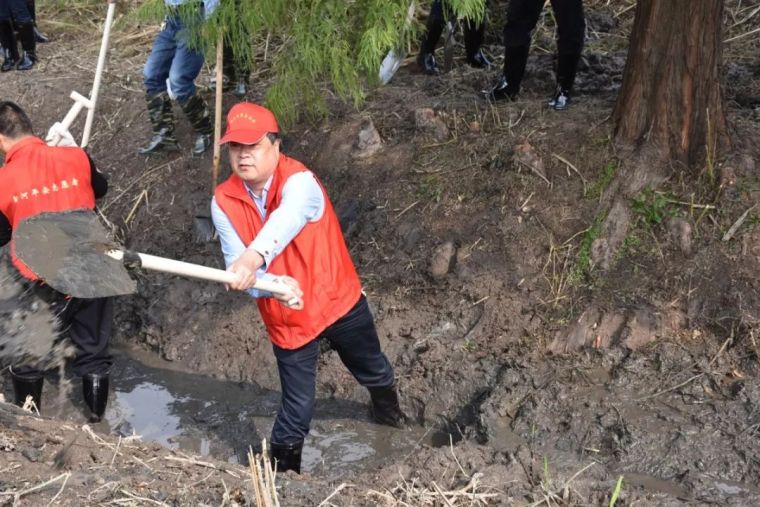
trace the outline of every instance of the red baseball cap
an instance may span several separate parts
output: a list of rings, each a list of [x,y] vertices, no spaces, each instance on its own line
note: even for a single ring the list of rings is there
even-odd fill
[[[232,107],[228,113],[227,118],[227,123],[225,135],[220,140],[220,144],[232,142],[243,144],[254,144],[261,140],[268,133],[279,133],[277,122],[273,114],[269,109],[253,103],[243,102]]]

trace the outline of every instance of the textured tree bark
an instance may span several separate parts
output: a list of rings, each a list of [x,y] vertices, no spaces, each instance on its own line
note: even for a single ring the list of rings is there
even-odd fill
[[[614,110],[615,136],[618,141],[636,147],[649,143],[661,160],[679,161],[693,167],[703,161],[709,148],[713,157],[716,151],[729,146],[728,128],[722,104],[720,82],[723,0],[639,0],[632,32],[622,86]]]

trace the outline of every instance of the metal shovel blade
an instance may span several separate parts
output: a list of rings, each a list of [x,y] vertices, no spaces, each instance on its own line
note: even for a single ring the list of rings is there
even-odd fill
[[[106,252],[113,248],[117,248],[92,210],[77,210],[63,213],[45,213],[24,219],[13,232],[16,256],[50,286],[59,292],[79,298],[96,298],[130,294],[136,292],[136,283],[130,277],[122,262],[109,257]]]

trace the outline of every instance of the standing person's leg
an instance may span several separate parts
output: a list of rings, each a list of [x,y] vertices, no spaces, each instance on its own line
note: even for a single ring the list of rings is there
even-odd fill
[[[491,64],[482,51],[482,45],[486,26],[485,17],[479,22],[465,20],[463,23],[464,40],[466,53],[466,60],[468,64],[476,68],[488,68]]]
[[[506,98],[515,99],[520,89],[521,81],[523,77],[527,62],[531,40],[531,32],[535,27],[544,5],[544,0],[510,0],[504,32],[505,57],[503,74],[499,82],[490,90],[486,90],[487,98],[497,100]]]
[[[76,347],[76,355],[73,362],[73,370],[75,375],[82,377],[83,395],[85,401],[91,412],[90,420],[97,423],[102,417],[106,408],[108,397],[110,371],[113,363],[113,359],[109,351],[109,343],[112,332],[113,310],[113,301],[109,298],[100,298],[96,299],[70,299],[67,311],[70,315],[68,332],[69,337]]]
[[[372,401],[374,418],[378,423],[402,428],[408,420],[400,407],[395,385],[393,368],[381,349],[373,318],[366,299],[363,294],[357,303],[347,314],[332,325],[323,333],[322,338],[329,340],[341,359],[360,384],[368,388]]]
[[[177,25],[168,17],[155,39],[150,53],[143,69],[146,98],[149,119],[152,127],[152,138],[145,147],[138,150],[140,154],[149,155],[161,150],[167,150],[172,151],[177,149],[177,142],[174,134],[175,122],[172,111],[172,107],[167,90],[167,82],[170,70],[176,51],[176,44],[175,39],[177,31]]]
[[[19,39],[23,50],[23,53],[16,67],[17,70],[27,70],[31,69],[36,61],[36,39],[34,33],[34,26],[31,14],[30,14],[25,0],[4,0],[8,4],[12,17],[18,28]]]
[[[317,364],[319,353],[319,340],[315,340],[298,349],[292,350],[283,349],[272,345],[277,362],[282,391],[281,404],[273,426],[270,440],[272,466],[276,465],[279,472],[290,470],[300,473],[301,455],[305,437],[308,433],[315,406]]]
[[[552,5],[557,23],[557,31],[558,35],[557,42],[558,49],[557,60],[557,88],[555,94],[549,104],[556,110],[562,110],[566,108],[569,102],[575,78],[577,66],[583,49],[585,34],[585,23],[582,0],[552,0]]]
[[[445,23],[442,4],[441,0],[435,0],[431,6],[431,9],[426,22],[426,32],[420,44],[420,51],[417,58],[417,64],[422,72],[429,75],[435,75],[439,74],[439,69],[435,60],[434,52],[443,31]]]
[[[39,31],[37,27],[36,19],[36,9],[35,0],[27,0],[27,7],[31,16],[33,24],[33,30],[35,35],[35,39],[37,43],[46,43],[50,41],[47,36]]]
[[[189,46],[187,41],[178,34],[176,54],[172,62],[169,74],[169,95],[178,102],[188,119],[194,131],[195,137],[192,149],[192,155],[201,155],[211,146],[213,129],[208,107],[205,101],[197,92],[194,82],[200,72],[204,62],[203,54],[197,50]]]
[[[0,1],[0,43],[5,51],[3,64],[0,68],[0,71],[6,72],[14,69],[20,57],[16,38],[8,6]]]

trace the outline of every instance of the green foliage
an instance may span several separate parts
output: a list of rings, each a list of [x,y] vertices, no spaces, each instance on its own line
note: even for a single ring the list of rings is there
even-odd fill
[[[387,53],[394,48],[407,48],[419,36],[419,22],[407,23],[410,0],[222,0],[220,5],[204,23],[196,7],[180,9],[179,14],[188,27],[188,40],[191,45],[203,51],[210,57],[220,32],[238,58],[252,65],[257,52],[264,49],[252,47],[252,41],[268,40],[273,81],[266,93],[266,103],[285,127],[304,113],[319,116],[325,116],[328,110],[325,100],[331,92],[356,106],[361,104],[368,89],[377,84],[380,64]],[[449,0],[446,5],[456,16],[480,20],[485,11],[485,0]],[[159,21],[167,12],[163,0],[147,0],[139,9],[138,18]]]
[[[600,212],[595,218],[591,226],[587,229],[582,238],[579,247],[578,253],[576,259],[574,270],[571,276],[571,280],[575,283],[579,283],[587,279],[592,269],[591,250],[594,241],[598,238],[601,233],[601,227],[606,217],[606,212]]]
[[[599,198],[609,185],[613,178],[617,170],[617,165],[615,161],[611,159],[607,164],[598,178],[587,187],[586,192],[586,197],[593,198]]]
[[[636,215],[647,224],[651,226],[660,224],[666,218],[670,216],[675,216],[677,212],[672,203],[674,197],[664,193],[655,191],[651,188],[647,186],[638,196],[633,199],[632,208]]]

